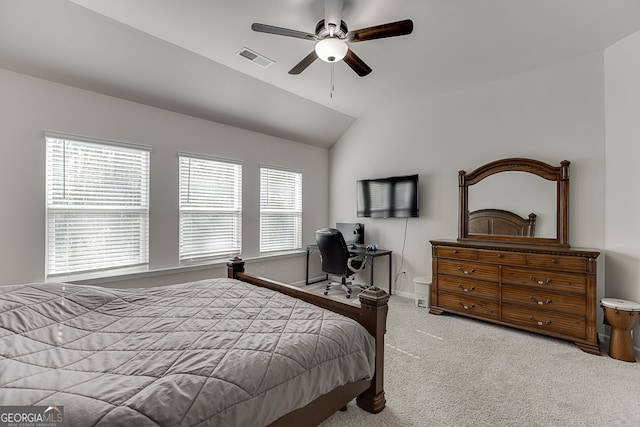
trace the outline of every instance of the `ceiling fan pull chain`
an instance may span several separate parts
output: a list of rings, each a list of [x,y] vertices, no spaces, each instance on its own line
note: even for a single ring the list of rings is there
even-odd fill
[[[331,63],[331,73],[330,92],[330,98],[334,97],[333,96],[333,92],[335,88],[334,85],[334,63]]]

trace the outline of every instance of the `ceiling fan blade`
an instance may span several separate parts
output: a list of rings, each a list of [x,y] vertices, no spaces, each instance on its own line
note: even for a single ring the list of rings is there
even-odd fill
[[[303,71],[317,59],[318,59],[318,57],[314,49],[311,53],[304,58],[289,71],[288,73],[293,75],[297,75],[301,73]]]
[[[368,75],[372,70],[362,59],[360,59],[350,48],[343,60],[347,65],[361,77]]]
[[[263,24],[257,23],[253,23],[251,27],[253,31],[266,33],[284,36],[304,39],[311,40],[317,40],[317,35],[300,31],[284,28]]]
[[[404,35],[411,34],[413,30],[413,22],[409,19],[399,21],[361,29],[349,32],[346,37],[348,42],[358,42],[370,40]]]

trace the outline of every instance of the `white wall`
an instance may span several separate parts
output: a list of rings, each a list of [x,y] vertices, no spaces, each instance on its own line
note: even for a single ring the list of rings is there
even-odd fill
[[[570,223],[570,242],[573,247],[604,248],[604,242],[604,120],[603,53],[599,52],[532,71],[390,111],[381,111],[379,115],[357,121],[330,151],[330,222],[356,222],[355,183],[357,179],[420,173],[420,218],[408,220],[406,242],[404,246],[404,233],[405,219],[364,219],[366,241],[394,251],[394,271],[398,268],[404,247],[404,263],[402,269],[407,271],[407,278],[398,277],[398,291],[413,293],[412,276],[431,275],[431,256],[430,239],[456,238],[458,229],[458,170],[470,171],[490,161],[508,157],[530,157],[556,166],[564,159],[571,160]],[[386,266],[376,267],[376,285],[386,286]],[[604,263],[602,254],[599,263],[599,297],[602,293]]]
[[[604,252],[598,260],[598,298],[606,296],[640,301],[640,227],[635,219],[640,203],[632,176],[640,153],[640,32],[602,51],[540,69],[379,114],[356,122],[330,151],[234,128],[0,70],[0,115],[2,122],[0,148],[0,192],[4,204],[0,212],[0,284],[37,281],[44,279],[44,129],[151,145],[151,270],[169,269],[173,274],[141,278],[114,285],[147,286],[224,275],[224,266],[185,272],[178,267],[177,150],[242,160],[244,165],[244,258],[257,258],[248,265],[248,271],[265,270],[265,275],[286,282],[298,282],[304,278],[304,255],[270,259],[258,258],[258,168],[261,163],[301,170],[304,175],[304,244],[313,242],[313,230],[335,222],[365,222],[367,241],[394,250],[394,276],[401,264],[408,277],[398,276],[396,285],[401,292],[413,293],[412,276],[432,274],[429,239],[457,237],[457,172],[462,169],[470,171],[487,162],[506,157],[531,157],[556,165],[563,159],[571,160],[570,239],[572,246],[607,250],[606,273]],[[421,218],[414,219],[357,219],[354,182],[359,179],[420,173]],[[375,284],[386,287],[386,262],[377,263]],[[311,277],[319,275],[317,263],[312,261]],[[636,347],[640,347],[640,337],[636,329]]]
[[[327,223],[328,213],[328,150],[272,137],[85,91],[6,71],[0,69],[0,115],[2,122],[0,148],[0,191],[3,207],[0,211],[1,236],[0,245],[0,284],[43,281],[45,262],[45,157],[44,130],[152,145],[150,195],[150,266],[152,270],[178,267],[178,177],[177,150],[243,161],[243,258],[259,257],[259,166],[263,164],[297,170],[303,173],[303,203],[304,215],[303,244],[313,241],[313,231]],[[258,259],[246,270],[257,273],[264,269],[264,275],[281,281],[294,282],[304,279],[304,255],[277,259]],[[146,286],[153,283],[181,282],[196,277],[227,274],[219,265],[214,271],[199,271],[162,278],[157,277],[135,281],[135,285]]]
[[[604,205],[606,209],[606,240],[605,245],[607,252],[606,297],[625,299],[640,303],[640,223],[637,216],[640,211],[640,193],[635,176],[640,156],[640,31],[617,43],[605,50],[606,130],[607,135],[606,148],[606,196]],[[640,326],[635,328],[634,342],[636,347],[640,347]]]

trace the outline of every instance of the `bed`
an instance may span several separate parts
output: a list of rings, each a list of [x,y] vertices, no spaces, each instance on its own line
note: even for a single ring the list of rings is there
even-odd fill
[[[375,287],[361,293],[359,306],[341,302],[294,287],[244,273],[244,262],[237,258],[228,262],[228,277],[146,289],[118,289],[57,283],[0,286],[0,406],[17,405],[63,407],[65,426],[135,425],[140,426],[252,426],[317,425],[356,397],[356,404],[369,412],[378,413],[384,408],[383,369],[384,340],[388,295]]]
[[[481,209],[469,213],[468,224],[468,230],[469,234],[533,237],[535,234],[535,228],[537,215],[534,213],[529,214],[528,218],[524,218],[512,212],[499,209]]]

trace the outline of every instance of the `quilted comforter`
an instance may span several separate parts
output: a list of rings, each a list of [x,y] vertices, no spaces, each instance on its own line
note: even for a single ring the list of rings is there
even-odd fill
[[[0,286],[0,405],[64,405],[65,426],[250,426],[265,425],[340,385],[357,380],[371,378],[374,370],[374,341],[364,328],[350,319],[276,292],[225,278],[144,289],[118,289],[55,283]]]

